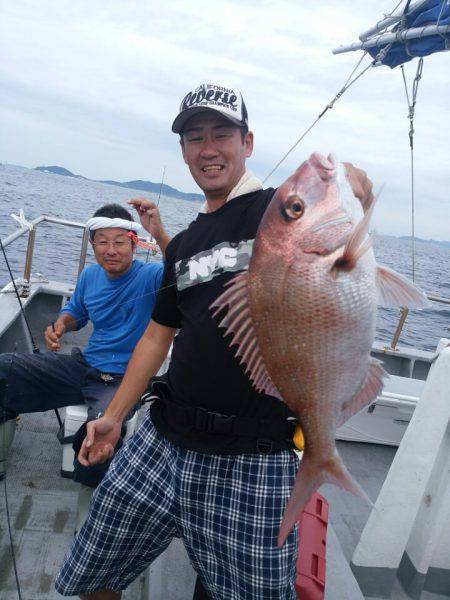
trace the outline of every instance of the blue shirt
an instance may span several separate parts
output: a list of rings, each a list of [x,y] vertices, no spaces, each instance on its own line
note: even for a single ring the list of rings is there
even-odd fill
[[[93,332],[83,352],[84,359],[93,367],[103,372],[114,373],[124,373],[131,354],[149,322],[156,298],[156,293],[160,286],[163,269],[161,262],[145,264],[134,260],[129,270],[122,276],[116,279],[109,278],[103,268],[96,264],[88,266],[82,271],[71,299],[67,302],[60,314],[68,313],[77,320],[77,329],[83,328],[90,319],[93,325]]]

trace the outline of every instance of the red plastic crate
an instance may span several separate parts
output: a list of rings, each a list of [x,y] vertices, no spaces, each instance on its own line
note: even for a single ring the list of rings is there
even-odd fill
[[[304,509],[299,522],[299,547],[297,563],[297,573],[295,585],[298,600],[323,600],[325,589],[326,567],[326,537],[328,521],[328,502],[319,494],[315,492],[311,497]]]

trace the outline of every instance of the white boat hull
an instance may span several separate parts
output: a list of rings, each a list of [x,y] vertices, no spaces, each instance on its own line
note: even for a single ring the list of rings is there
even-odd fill
[[[424,381],[398,376],[391,376],[376,401],[355,415],[337,430],[336,438],[340,440],[381,444],[395,446],[399,445],[411,419],[425,383]]]

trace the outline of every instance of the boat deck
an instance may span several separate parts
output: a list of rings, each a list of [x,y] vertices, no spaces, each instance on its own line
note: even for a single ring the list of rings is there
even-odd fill
[[[79,485],[60,476],[62,449],[56,438],[58,425],[54,412],[45,413],[23,415],[11,449],[6,481],[13,538],[19,578],[23,600],[55,600],[62,597],[53,589],[53,581],[74,534]],[[371,509],[359,499],[333,486],[323,486],[320,491],[330,502],[330,523],[327,541],[327,583],[325,600],[364,600],[352,575],[348,565]],[[339,441],[337,445],[346,466],[374,502],[379,493],[396,451],[396,447],[374,444]],[[179,575],[174,574],[183,557],[182,550],[176,543],[170,546],[170,572],[173,592],[163,594],[159,580],[166,580],[167,564],[150,568],[150,579],[142,575],[123,595],[123,600],[192,600],[193,577],[186,566],[179,566]],[[38,346],[43,348],[42,325],[54,319],[65,296],[71,293],[63,284],[51,283],[47,286],[41,286],[34,290],[25,303],[27,311]],[[0,481],[0,600],[17,600],[18,596],[15,580],[5,510],[4,484]],[[12,297],[2,297],[2,313],[0,317],[0,351],[27,351],[24,329]],[[394,376],[426,378],[431,353],[415,356],[405,353],[391,356],[379,348],[380,359],[393,363],[386,365]],[[63,351],[69,352],[73,345],[83,347],[89,334],[89,328],[65,336]],[[406,596],[398,586],[391,600],[406,600]],[[440,596],[424,593],[420,600],[440,600]]]
[[[62,597],[53,589],[53,581],[66,551],[72,540],[75,528],[78,484],[60,476],[62,449],[56,438],[58,426],[54,413],[50,411],[46,413],[24,415],[15,437],[8,466],[7,482],[8,500],[18,573],[23,600],[55,600]],[[351,576],[348,564],[371,509],[357,498],[332,486],[326,485],[319,490],[330,502],[330,524],[327,543],[327,577],[326,600],[362,600],[363,597]],[[393,447],[342,441],[336,443],[345,463],[372,500],[376,499],[396,451]],[[8,533],[6,524],[4,486],[2,481],[0,504],[0,600],[17,600],[18,596],[16,587]],[[152,599],[146,587],[146,579],[144,573],[123,595],[123,600]],[[185,590],[178,599],[191,600],[193,592]],[[439,596],[425,593],[421,600],[440,600]],[[398,587],[393,598],[400,600],[407,598]]]
[[[75,527],[77,502],[79,485],[60,475],[62,448],[55,437],[59,427],[53,410],[45,413],[23,415],[11,449],[6,481],[10,516],[18,574],[23,600],[54,600],[62,598],[53,587],[54,578],[61,564],[63,557],[73,538]],[[0,482],[0,600],[17,600],[18,596],[15,580],[5,509],[4,483]],[[141,600],[146,597],[144,576],[141,576],[123,595],[123,600]]]

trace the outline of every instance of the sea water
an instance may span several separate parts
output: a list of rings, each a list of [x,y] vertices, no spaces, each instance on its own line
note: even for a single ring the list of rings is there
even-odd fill
[[[18,214],[21,207],[26,217],[31,220],[43,214],[83,223],[103,204],[115,202],[126,206],[126,200],[145,195],[142,191],[128,189],[84,179],[62,176],[11,165],[0,165],[0,235],[2,240],[18,228],[10,213]],[[76,281],[82,233],[82,229],[74,229],[59,225],[45,223],[38,226],[32,268],[32,272],[39,272],[50,279],[62,281]],[[450,248],[437,244],[420,242],[415,245],[415,281],[428,294],[450,298]],[[433,304],[432,308],[421,311],[410,311],[399,344],[433,352],[440,337],[450,337],[450,305]],[[392,237],[378,236],[375,242],[375,253],[378,261],[411,278],[412,264],[411,241]],[[201,206],[198,202],[161,196],[159,206],[162,218],[168,232],[173,235],[185,228],[196,216]],[[399,310],[379,309],[377,339],[389,344],[398,321]],[[22,276],[25,259],[27,235],[7,246],[6,251],[14,277]],[[0,254],[0,288],[10,281],[4,259]],[[147,260],[147,252],[140,250],[138,258]],[[92,251],[88,252],[88,262],[93,262]],[[156,201],[155,195],[147,195],[151,200]]]

